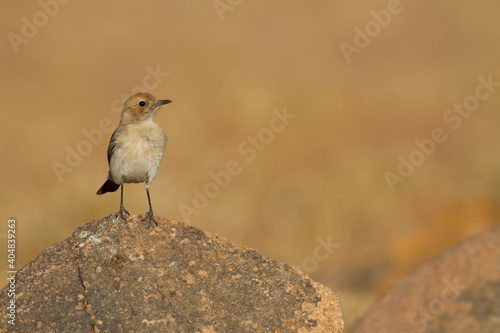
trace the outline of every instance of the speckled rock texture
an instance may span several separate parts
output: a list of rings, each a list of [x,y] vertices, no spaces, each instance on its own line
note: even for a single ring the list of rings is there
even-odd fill
[[[434,259],[426,263],[391,289],[374,304],[354,327],[351,333],[473,333],[500,333],[500,227],[496,227],[486,232],[475,236],[450,249]]]
[[[0,323],[0,331],[33,332],[271,332],[343,332],[343,322],[338,300],[331,290],[313,281],[299,270],[265,257],[252,249],[237,245],[222,237],[198,229],[177,221],[158,218],[158,227],[147,228],[142,216],[132,215],[125,221],[112,215],[101,220],[93,221],[79,228],[67,239],[46,249],[39,257],[18,271],[16,278],[16,330],[3,319]],[[0,301],[1,318],[6,318],[7,294],[4,287]]]

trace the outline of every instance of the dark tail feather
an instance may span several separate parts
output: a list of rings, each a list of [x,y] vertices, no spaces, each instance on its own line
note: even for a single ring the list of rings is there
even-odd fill
[[[108,179],[106,181],[97,192],[96,194],[99,195],[109,192],[113,192],[117,190],[120,186],[119,184],[115,184],[114,182]]]

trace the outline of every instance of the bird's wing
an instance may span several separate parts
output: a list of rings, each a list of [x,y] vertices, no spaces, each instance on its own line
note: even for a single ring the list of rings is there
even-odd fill
[[[113,133],[110,140],[108,147],[107,153],[108,161],[108,166],[110,163],[110,161],[113,154],[116,149],[120,144],[118,144],[117,145],[116,140],[123,130],[123,127],[118,127]]]

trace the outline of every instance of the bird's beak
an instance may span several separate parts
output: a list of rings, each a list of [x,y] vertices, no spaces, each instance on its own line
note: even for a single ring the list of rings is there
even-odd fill
[[[170,100],[160,100],[154,105],[159,106],[173,102]]]

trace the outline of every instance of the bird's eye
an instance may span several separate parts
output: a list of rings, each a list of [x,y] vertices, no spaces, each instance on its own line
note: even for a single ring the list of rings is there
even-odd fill
[[[140,106],[144,106],[147,104],[143,101],[140,101],[139,104]]]

